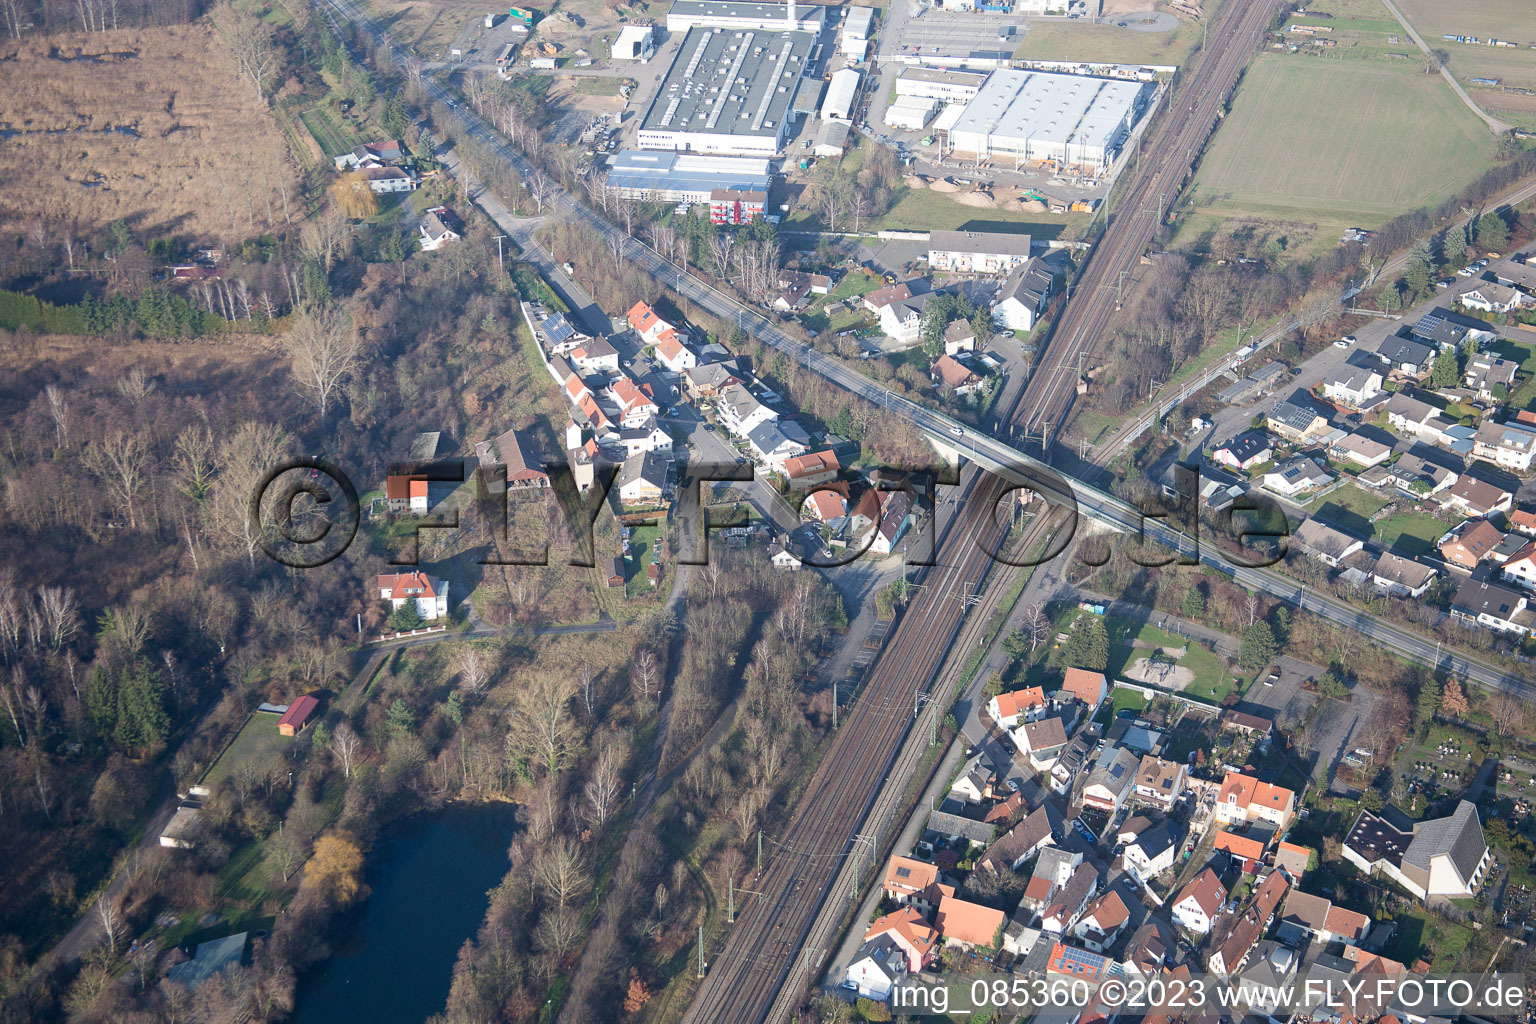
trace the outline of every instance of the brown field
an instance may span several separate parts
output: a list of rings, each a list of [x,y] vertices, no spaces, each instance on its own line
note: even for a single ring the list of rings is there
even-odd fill
[[[267,227],[267,200],[292,181],[294,171],[274,121],[249,84],[237,78],[213,29],[204,22],[172,27],[6,41],[0,50],[5,87],[0,98],[0,127],[15,133],[0,146],[0,165],[8,184],[0,203],[0,230],[19,231],[39,220],[75,224],[87,230],[124,218],[144,235],[174,234],[217,237],[255,233]]]
[[[1483,109],[1499,114],[1514,114],[1513,120],[1525,127],[1536,126],[1536,112],[1532,109],[1530,97],[1472,86],[1471,77],[1498,79],[1504,88],[1536,90],[1536,22],[1532,22],[1530,5],[1524,0],[1463,0],[1457,3],[1445,3],[1441,0],[1400,0],[1399,7],[1432,48],[1443,49],[1449,54],[1449,68]],[[1516,44],[1512,49],[1443,41],[1444,33],[1508,40]]]

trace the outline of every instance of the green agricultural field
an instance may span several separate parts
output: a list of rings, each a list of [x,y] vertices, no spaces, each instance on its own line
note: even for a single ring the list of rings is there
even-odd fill
[[[1195,211],[1206,215],[1319,222],[1342,219],[1365,226],[1381,223],[1405,209],[1432,203],[1459,189],[1490,166],[1496,142],[1443,81],[1392,65],[1266,54],[1255,59],[1198,172],[1191,200]]]
[[[1476,103],[1490,114],[1529,128],[1536,124],[1536,97],[1502,92],[1503,88],[1536,89],[1536,50],[1532,50],[1531,8],[1527,0],[1461,0],[1455,4],[1438,0],[1397,0],[1398,6],[1431,48],[1444,50],[1449,56],[1447,67],[1468,90]],[[1508,39],[1517,45],[1507,48],[1442,40],[1446,33],[1485,39]],[[1499,80],[1500,89],[1480,88],[1472,84],[1473,77]]]

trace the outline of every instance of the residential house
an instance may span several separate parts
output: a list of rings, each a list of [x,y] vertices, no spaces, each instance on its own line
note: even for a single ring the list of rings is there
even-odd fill
[[[910,299],[914,293],[913,285],[917,285],[917,292],[927,291],[927,281],[915,280],[910,282],[902,282],[870,291],[862,297],[861,302],[866,310],[878,315],[880,309],[892,302]]]
[[[1363,808],[1343,844],[1343,857],[1365,873],[1386,875],[1423,901],[1435,897],[1458,898],[1475,895],[1493,859],[1484,837],[1476,806],[1463,799],[1449,816],[1416,822],[1406,829]]]
[[[869,548],[878,554],[890,554],[900,542],[910,522],[912,515],[912,497],[908,491],[891,491],[882,504],[880,520]]]
[[[1279,922],[1278,933],[1283,939],[1308,942],[1315,940],[1327,944],[1339,942],[1352,946],[1360,945],[1369,933],[1371,921],[1367,915],[1335,906],[1326,898],[1293,890],[1287,895]]]
[[[1273,838],[1273,834],[1261,832],[1254,834],[1226,829],[1221,829],[1216,832],[1213,842],[1213,849],[1218,852],[1226,852],[1238,866],[1243,874],[1256,874],[1262,865],[1267,846],[1266,840]]]
[[[419,224],[420,248],[424,251],[435,251],[462,238],[464,227],[462,220],[447,207],[439,206],[427,210]]]
[[[744,225],[763,215],[767,199],[766,191],[734,188],[719,188],[711,191],[709,201],[711,223],[718,225]]]
[[[627,376],[621,375],[610,384],[607,391],[619,408],[621,426],[636,427],[648,420],[652,420],[660,414],[660,408],[654,398],[650,384],[637,384]]]
[[[801,568],[803,564],[801,557],[791,550],[785,537],[774,538],[769,549],[769,556],[771,564],[777,569],[791,571],[795,571]]]
[[[603,373],[614,374],[619,372],[619,357],[616,348],[607,340],[600,336],[587,339],[569,351],[568,358],[577,372],[584,374]]]
[[[1251,739],[1261,742],[1271,735],[1273,725],[1271,720],[1255,715],[1230,708],[1222,712],[1219,720],[1221,732],[1235,731]]]
[[[1332,567],[1336,567],[1346,558],[1363,549],[1364,540],[1327,525],[1319,520],[1309,518],[1298,527],[1293,535],[1294,541],[1313,557]]]
[[[1196,935],[1207,935],[1227,898],[1227,891],[1214,871],[1207,866],[1195,878],[1185,885],[1173,899],[1171,913],[1174,920],[1179,926]]]
[[[1126,748],[1114,747],[1104,751],[1087,778],[1082,794],[1083,804],[1114,814],[1118,812],[1133,789],[1138,765],[1138,757]]]
[[[1084,862],[1078,864],[1065,884],[1054,895],[1041,913],[1040,926],[1044,933],[1055,935],[1065,935],[1081,914],[1095,891],[1099,882],[1099,873],[1092,864]]]
[[[993,824],[967,817],[955,812],[963,809],[963,805],[953,801],[945,801],[940,808],[930,812],[927,824],[927,830],[953,843],[963,839],[972,847],[984,849],[994,841],[997,830]],[[953,810],[945,808],[952,805]]]
[[[886,898],[904,906],[911,905],[927,911],[934,909],[935,904],[929,898],[932,888],[938,880],[938,868],[933,863],[903,856],[892,856],[888,862],[883,888]]]
[[[621,507],[653,507],[661,504],[671,468],[671,461],[665,454],[653,451],[635,455],[625,460],[620,470],[615,487]]]
[[[1259,780],[1254,776],[1229,770],[1218,793],[1215,811],[1217,820],[1224,824],[1260,821],[1268,822],[1283,831],[1288,824],[1295,809],[1295,794],[1292,790]]]
[[[685,386],[690,396],[696,399],[714,397],[730,386],[742,386],[742,380],[735,375],[731,364],[723,363],[708,363],[684,370]]]
[[[907,973],[916,973],[926,969],[931,963],[937,950],[939,934],[914,907],[906,906],[894,912],[877,918],[865,932],[864,939],[866,943],[881,936],[889,936],[902,951],[905,957],[905,969]]]
[[[381,167],[361,168],[358,173],[374,194],[388,194],[410,192],[416,188],[417,180],[412,173],[400,167]]]
[[[1469,579],[1462,584],[1452,601],[1451,614],[1453,618],[1503,632],[1509,632],[1525,635],[1531,631],[1533,617],[1527,610],[1528,600],[1526,596],[1493,584]]]
[[[923,311],[935,293],[925,292],[902,299],[894,299],[879,307],[877,314],[882,332],[899,344],[911,344],[917,342],[920,336]]]
[[[1504,469],[1523,474],[1530,470],[1533,456],[1536,456],[1536,428],[1510,423],[1498,423],[1486,418],[1479,427],[1474,438],[1472,454],[1474,458],[1490,462]]]
[[[933,363],[930,369],[930,377],[935,386],[947,388],[957,396],[964,397],[977,393],[983,386],[983,379],[968,367],[946,354]]]
[[[1528,541],[1513,554],[1502,566],[1500,572],[1502,578],[1515,584],[1524,590],[1536,591],[1536,540]]]
[[[677,327],[660,316],[650,304],[640,301],[632,306],[626,313],[626,321],[630,327],[646,345],[658,345],[665,337],[679,340]]]
[[[1466,521],[1440,538],[1438,545],[1442,557],[1451,565],[1470,572],[1494,551],[1504,539],[1504,534],[1484,518]]]
[[[798,311],[810,302],[813,295],[828,295],[833,284],[829,276],[789,270],[782,270],[777,280],[777,286],[779,290],[771,304],[773,308],[782,312]]]
[[[1434,351],[1451,351],[1469,347],[1474,350],[1498,337],[1486,322],[1446,308],[1438,308],[1422,316],[1410,329],[1410,334],[1414,340],[1427,345]],[[1501,285],[1514,283],[1509,281],[1500,281]]]
[[[1436,425],[1432,425],[1444,411],[1433,405],[1410,396],[1402,392],[1397,392],[1382,406],[1390,426],[1400,433],[1433,443],[1440,437],[1441,429]]]
[[[960,774],[950,791],[950,796],[960,799],[969,804],[975,804],[992,797],[995,772],[990,765],[983,760],[983,755],[977,754],[969,763]]]
[[[245,960],[249,933],[244,931],[199,943],[191,959],[171,966],[166,971],[166,978],[189,992],[196,989],[211,978],[228,973],[231,969],[241,966]]]
[[[1421,380],[1429,375],[1437,351],[1436,347],[1408,337],[1393,335],[1385,338],[1377,345],[1376,354],[1389,369],[1389,375],[1414,381]]]
[[[1258,430],[1248,430],[1234,437],[1225,443],[1216,447],[1212,453],[1213,461],[1231,468],[1246,471],[1252,467],[1272,460],[1274,455],[1268,434]]]
[[[1043,804],[989,846],[977,862],[977,868],[995,872],[1005,870],[1017,871],[1020,866],[1046,848],[1063,828],[1062,819],[1052,804]]]
[[[1126,870],[1143,883],[1173,867],[1178,844],[1170,821],[1163,820],[1139,833],[1122,851],[1123,862]]]
[[[1051,293],[1054,274],[1042,260],[1032,259],[1011,272],[1000,287],[993,309],[993,318],[1010,331],[1029,331],[1034,327]]]
[[[1312,457],[1297,456],[1279,464],[1262,476],[1262,483],[1265,488],[1285,497],[1294,497],[1317,490],[1331,483],[1336,478]]]
[[[762,423],[745,434],[750,448],[759,460],[773,470],[781,472],[784,465],[788,460],[805,453],[807,446],[790,438],[787,429],[790,421],[775,420]]]
[[[1458,510],[1468,516],[1485,516],[1498,512],[1505,512],[1512,508],[1514,493],[1490,481],[1464,473],[1441,497],[1441,504],[1447,508]]]
[[[337,170],[342,172],[381,167],[396,164],[405,158],[405,149],[398,140],[385,140],[380,142],[360,145],[353,150],[334,157],[334,163]]]
[[[386,476],[385,487],[386,507],[391,514],[407,513],[413,515],[426,515],[429,510],[429,482],[424,474],[391,474]]]
[[[544,461],[537,444],[530,435],[513,429],[489,440],[476,442],[474,450],[479,465],[486,471],[496,466],[505,466],[505,487],[510,490],[524,490],[549,488],[551,479],[544,467]]]
[[[947,945],[957,945],[965,949],[998,947],[1001,935],[1007,916],[1001,911],[946,895],[941,897],[935,918],[935,925]]]
[[[1335,440],[1330,444],[1329,453],[1331,458],[1368,469],[1386,462],[1391,456],[1393,449],[1392,445],[1357,431]]]
[[[987,709],[993,720],[1003,729],[1010,730],[1017,726],[1021,718],[1029,716],[1032,711],[1037,715],[1046,708],[1046,701],[1041,687],[1036,686],[999,694],[991,698],[988,702]]]
[[[907,956],[893,936],[886,933],[864,942],[856,951],[845,972],[845,983],[862,998],[882,1002],[888,1000],[899,979],[907,972]]]
[[[1214,973],[1229,977],[1238,973],[1247,961],[1254,947],[1274,916],[1289,884],[1283,872],[1271,871],[1260,882],[1250,903],[1231,923],[1223,940],[1216,944],[1207,961],[1208,968]]]
[[[1137,799],[1153,805],[1166,812],[1170,811],[1183,792],[1187,779],[1187,767],[1182,763],[1149,755],[1141,757],[1135,779],[1134,794]]]
[[[1062,719],[1058,717],[1050,717],[1034,721],[1025,721],[1009,733],[1020,752],[1027,756],[1032,767],[1041,772],[1050,770],[1068,743]]]
[[[409,602],[414,602],[422,620],[436,620],[447,616],[449,609],[448,596],[449,580],[439,579],[417,570],[397,573],[378,574],[377,587],[380,599],[389,602],[392,611]]]
[[[1519,363],[1508,360],[1491,353],[1481,353],[1469,358],[1464,370],[1464,381],[1467,387],[1475,392],[1478,398],[1485,402],[1503,401],[1514,388]]]
[[[605,580],[606,586],[611,589],[624,587],[626,582],[626,573],[625,558],[621,556],[614,556],[608,564],[608,570]]]
[[[1149,979],[1162,975],[1170,953],[1175,947],[1175,937],[1170,926],[1156,918],[1148,917],[1130,938],[1121,959],[1121,971],[1128,976]]]
[[[1089,715],[1093,714],[1109,693],[1106,678],[1102,673],[1076,668],[1067,668],[1064,673],[1060,695],[1073,697],[1087,705]]]
[[[1029,883],[1021,900],[1020,907],[1037,913],[1045,910],[1055,893],[1064,888],[1084,861],[1083,854],[1080,850],[1070,850],[1054,845],[1047,845],[1040,851]]]
[[[1507,518],[1508,524],[1512,529],[1528,536],[1536,536],[1536,512],[1529,511],[1524,509],[1512,509]]]
[[[697,366],[698,362],[696,354],[674,332],[665,334],[655,345],[656,359],[671,373],[680,374]]]
[[[673,447],[671,436],[660,424],[654,415],[642,420],[637,426],[621,428],[618,434],[618,443],[622,446],[626,458],[649,452],[671,452]]]
[[[821,488],[807,494],[801,509],[802,518],[807,521],[830,523],[840,520],[846,516],[847,508],[846,498],[836,491],[828,488]]]
[[[1352,365],[1347,363],[1326,374],[1322,382],[1322,390],[1325,397],[1349,409],[1361,409],[1382,393],[1383,376],[1377,369],[1367,366]]]
[[[1458,300],[1463,306],[1485,312],[1507,313],[1533,304],[1532,296],[1514,287],[1492,282],[1483,282],[1461,294]]]
[[[1027,234],[1004,232],[983,232],[956,230],[931,230],[929,234],[928,264],[933,270],[965,274],[993,274],[1006,273],[1023,265],[1030,260],[1031,238]]]
[[[1438,574],[1434,568],[1391,552],[1383,552],[1378,558],[1372,570],[1371,581],[1377,589],[1397,597],[1421,598]]]
[[[836,480],[840,470],[840,465],[834,453],[830,450],[811,452],[785,460],[783,470],[791,490],[807,490]]]
[[[1103,954],[1113,943],[1129,919],[1129,912],[1124,902],[1114,890],[1109,890],[1086,910],[1073,927],[1072,934],[1090,950]]]
[[[1432,496],[1454,485],[1459,479],[1459,471],[1436,460],[1446,458],[1440,453],[1421,445],[1401,455],[1396,462],[1386,467],[1386,481],[1405,494],[1415,498]]]
[[[778,419],[778,415],[760,402],[741,384],[731,384],[720,390],[717,409],[721,421],[732,434],[744,438],[760,425]]]
[[[952,357],[963,351],[976,351],[976,333],[967,320],[957,318],[949,323],[943,332],[944,354]]]
[[[1278,402],[1267,415],[1266,424],[1269,430],[1284,439],[1296,443],[1309,443],[1322,437],[1330,428],[1328,418],[1318,411],[1305,391],[1297,390],[1288,397]]]
[[[1109,976],[1112,964],[1103,954],[1077,948],[1055,941],[1046,960],[1046,974],[1057,975],[1083,980],[1091,984],[1096,984]],[[1093,1024],[1085,1015],[1083,1019],[1084,1024]]]
[[[1300,880],[1308,868],[1313,852],[1310,848],[1281,840],[1276,846],[1274,861],[1276,867],[1285,871],[1294,883]]]

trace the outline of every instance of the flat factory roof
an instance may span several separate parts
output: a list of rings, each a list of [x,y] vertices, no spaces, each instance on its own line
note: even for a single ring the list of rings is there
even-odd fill
[[[674,0],[669,9],[669,14],[693,18],[707,18],[756,19],[786,21],[790,14],[790,5],[785,3],[751,2],[744,0]],[[794,17],[798,20],[813,18],[825,19],[825,11],[820,6],[806,3],[796,3],[794,7]]]
[[[640,126],[640,131],[668,131],[747,136],[776,136],[789,111],[816,37],[808,33],[742,29],[691,28]]]
[[[613,187],[666,191],[706,193],[715,189],[751,190],[766,191],[770,182],[769,160],[760,158],[704,155],[667,151],[637,150],[621,150],[610,159],[608,183]]]
[[[992,72],[957,123],[954,131],[1041,142],[1104,145],[1112,140],[1115,130],[1128,121],[1145,84],[1133,82],[1045,72],[1002,69]]]

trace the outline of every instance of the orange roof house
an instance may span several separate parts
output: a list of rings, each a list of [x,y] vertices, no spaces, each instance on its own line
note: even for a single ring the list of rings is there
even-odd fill
[[[907,857],[893,856],[888,863],[884,886],[887,895],[894,899],[901,900],[921,892],[937,881],[938,870],[935,864]]]
[[[1216,834],[1213,848],[1218,851],[1226,851],[1235,858],[1244,862],[1245,873],[1252,873],[1262,860],[1265,851],[1263,843],[1250,837],[1234,833],[1223,829]]]
[[[817,452],[812,452],[786,459],[784,463],[784,472],[791,487],[796,489],[814,485],[834,478],[841,469],[836,456],[829,450]]]
[[[317,698],[304,694],[293,701],[278,721],[278,730],[281,735],[292,736],[301,731],[307,726],[313,713],[318,706]]]
[[[1033,707],[1044,707],[1046,703],[1042,688],[1037,686],[1000,694],[994,698],[996,705],[995,718],[1014,718]]]
[[[1075,668],[1067,668],[1063,679],[1062,690],[1081,700],[1091,708],[1096,708],[1103,700],[1107,694],[1107,685],[1105,677],[1102,673]]]
[[[927,967],[931,961],[938,942],[939,934],[915,908],[908,906],[876,919],[865,933],[863,941],[867,942],[881,935],[889,935],[903,951],[907,959],[907,969],[909,973],[916,973]]]
[[[1283,826],[1287,823],[1295,808],[1295,794],[1291,789],[1260,781],[1253,775],[1229,771],[1218,793],[1216,811],[1218,819],[1223,822],[1263,820]]]
[[[990,947],[998,944],[1000,933],[1006,921],[1006,917],[1002,911],[969,902],[945,894],[940,900],[935,924],[946,941],[961,944],[970,947]]]

